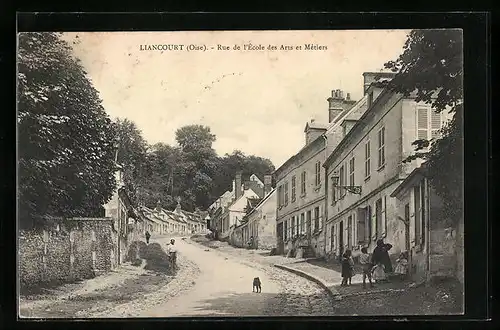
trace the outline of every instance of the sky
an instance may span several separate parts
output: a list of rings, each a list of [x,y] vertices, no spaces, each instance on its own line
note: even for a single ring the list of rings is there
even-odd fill
[[[74,55],[79,58],[103,101],[103,106],[111,118],[127,118],[135,122],[148,143],[162,142],[175,145],[175,130],[185,125],[198,124],[209,126],[216,139],[214,147],[220,156],[238,149],[246,154],[269,158],[277,168],[305,145],[304,129],[306,122],[312,120],[328,123],[328,99],[333,89],[341,89],[357,101],[363,96],[363,72],[381,70],[385,62],[395,59],[401,54],[408,30],[348,30],[343,31],[234,31],[152,32],[102,32],[66,33],[64,38],[73,42]],[[181,50],[140,50],[157,44],[162,45],[184,45]],[[243,44],[263,45],[264,50],[243,50]],[[328,49],[305,50],[305,44],[324,46]],[[187,45],[195,45],[203,50],[188,50]],[[280,50],[281,45],[292,46],[293,50]],[[218,50],[218,45],[228,46],[230,50]],[[277,50],[267,50],[268,45],[276,46]],[[234,49],[235,44],[242,49]]]

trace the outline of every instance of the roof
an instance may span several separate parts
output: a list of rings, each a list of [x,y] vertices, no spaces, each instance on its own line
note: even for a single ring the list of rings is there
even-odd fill
[[[302,154],[309,150],[314,146],[316,146],[321,143],[321,144],[325,145],[325,138],[323,133],[310,143],[306,145],[297,153],[291,157],[277,169],[274,172],[274,176],[278,176],[281,171],[287,167],[296,159]]]
[[[270,194],[266,195],[263,199],[262,198],[259,202],[251,211],[246,214],[245,218],[247,217],[258,209],[259,209],[261,205],[262,205],[275,193],[276,189],[277,188],[273,188],[269,193]]]
[[[307,122],[305,128],[304,127],[304,132],[305,132],[309,129],[325,130],[327,129],[327,125],[323,123],[314,121],[309,121],[311,122]]]
[[[364,121],[370,114],[374,112],[375,106],[380,103],[384,96],[389,95],[393,92],[388,89],[384,89],[377,98],[372,106],[366,110],[360,118],[353,127],[341,141],[334,150],[327,158],[322,166],[325,168],[331,164],[333,160],[338,154],[352,138],[354,134],[356,134],[358,130],[365,126]]]
[[[427,171],[427,166],[425,163],[421,166],[416,168],[402,181],[390,195],[390,197],[398,197],[401,193],[402,192],[412,186],[421,178],[426,175]]]

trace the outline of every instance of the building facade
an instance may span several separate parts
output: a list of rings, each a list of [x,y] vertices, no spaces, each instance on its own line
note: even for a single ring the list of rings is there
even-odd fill
[[[434,277],[455,277],[463,283],[464,273],[463,263],[464,259],[463,250],[463,217],[457,221],[449,221],[443,209],[443,201],[435,192],[426,175],[426,169],[425,164],[415,169],[394,191],[390,196],[396,198],[398,202],[397,211],[397,217],[401,219],[408,228],[409,237],[407,243],[406,249],[409,253],[409,271],[413,280],[418,282],[426,281]]]
[[[318,123],[312,120],[307,123],[304,131],[305,135],[305,146],[275,171],[277,191],[277,208],[276,223],[277,247],[278,253],[286,254],[291,250],[301,250],[317,256],[324,255],[324,245],[323,224],[325,208],[325,176],[322,166],[326,158],[328,135],[326,135],[329,125]],[[339,116],[353,107],[357,103],[351,99],[349,93],[345,98],[341,90],[334,90],[328,99],[329,105],[328,110],[330,123],[334,122]]]
[[[328,182],[325,194],[326,212],[327,220],[325,224],[325,253],[338,257],[347,249],[353,250],[355,254],[365,245],[372,252],[378,239],[383,239],[394,246],[389,252],[396,257],[402,251],[408,248],[410,235],[409,230],[399,218],[397,210],[398,201],[390,195],[395,189],[420,162],[416,161],[404,164],[403,160],[414,152],[412,142],[420,138],[429,138],[438,136],[439,130],[444,124],[445,118],[431,110],[430,105],[417,103],[412,97],[406,98],[383,88],[374,78],[381,73],[364,73],[364,79],[366,110],[360,118],[349,123],[351,127],[343,132],[344,136],[328,157],[324,165]],[[391,74],[384,74],[383,79],[390,79]]]

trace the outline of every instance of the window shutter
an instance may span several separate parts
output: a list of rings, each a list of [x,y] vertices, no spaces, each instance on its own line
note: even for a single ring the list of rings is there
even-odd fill
[[[429,130],[428,123],[429,125],[428,120],[429,120],[428,115],[429,109],[427,108],[418,108],[417,111],[417,139],[428,139],[428,128]]]
[[[350,223],[348,218],[347,220],[347,224],[344,228],[344,253],[346,249],[349,249],[349,229]]]
[[[415,236],[416,238],[416,232],[415,227],[416,223],[415,216],[415,201],[414,190],[412,189],[410,194],[409,213],[409,221],[410,229],[409,227],[410,241],[410,246],[415,246],[416,241]]]
[[[431,138],[437,138],[439,135],[439,131],[441,128],[441,114],[433,110],[431,110]]]
[[[381,210],[382,222],[381,235],[386,235],[387,226],[387,222],[386,205],[386,196],[384,196],[382,200],[382,212]]]
[[[335,223],[333,226],[333,245],[332,249],[336,254],[337,248],[337,226]]]
[[[372,239],[374,241],[376,241],[377,237],[377,229],[376,208],[376,202],[374,202],[374,205],[372,209],[371,216],[371,221]]]
[[[351,237],[353,247],[356,246],[357,246],[356,234],[357,230],[356,221],[356,215],[354,212],[352,215],[352,239]]]
[[[366,234],[365,232],[366,210],[360,209],[361,211],[358,212],[357,223],[357,232],[356,230],[357,238],[357,244],[363,244],[365,240],[365,236]],[[361,216],[358,215],[362,214],[361,215]]]

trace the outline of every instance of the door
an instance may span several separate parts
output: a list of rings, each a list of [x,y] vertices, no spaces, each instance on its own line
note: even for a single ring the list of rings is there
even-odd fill
[[[409,251],[410,249],[410,208],[409,204],[406,204],[405,207],[404,215],[405,225],[405,247],[406,251]]]
[[[339,232],[338,230],[339,238],[339,259],[341,258],[344,252],[344,225],[342,220],[339,225]]]
[[[284,253],[284,249],[283,232],[283,222],[277,224],[276,235],[277,233],[277,245],[278,253],[280,254]]]

